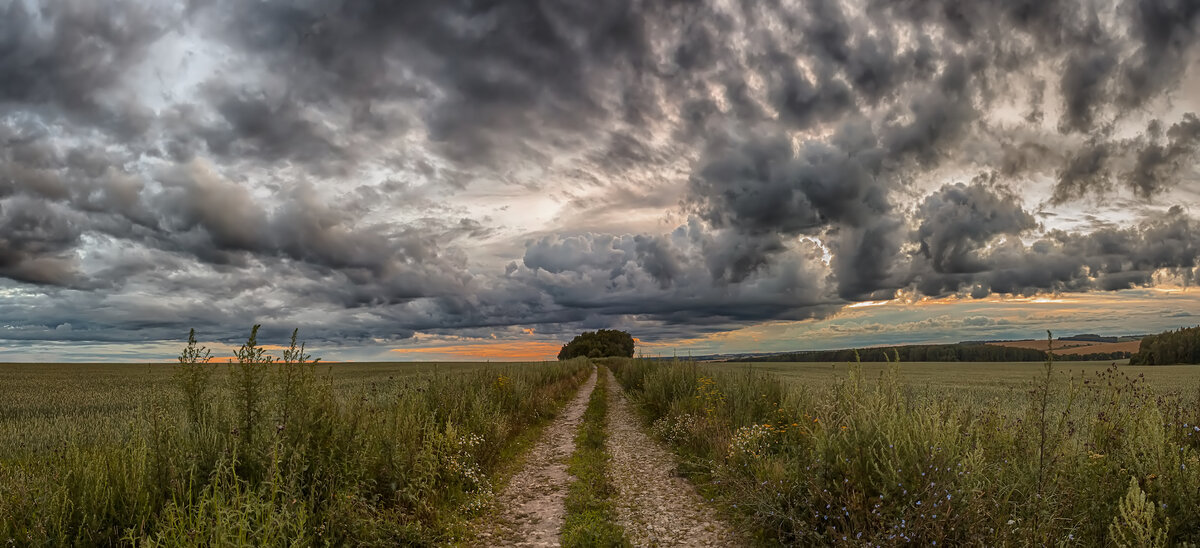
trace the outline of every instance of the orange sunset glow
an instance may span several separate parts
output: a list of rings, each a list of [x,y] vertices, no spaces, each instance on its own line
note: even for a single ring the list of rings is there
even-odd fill
[[[405,359],[423,360],[482,361],[490,360],[499,361],[537,361],[554,360],[562,345],[550,342],[492,341],[484,341],[475,343],[454,344],[416,348],[393,348],[391,352],[404,355]]]

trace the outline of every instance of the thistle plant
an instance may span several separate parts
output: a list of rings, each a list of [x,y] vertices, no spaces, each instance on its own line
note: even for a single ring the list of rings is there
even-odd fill
[[[297,344],[298,329],[294,329],[288,347],[283,351],[282,358],[278,363],[277,401],[279,428],[286,428],[296,411],[304,406],[311,396],[315,382],[315,367],[319,360],[306,353],[304,343]]]
[[[186,409],[189,420],[194,424],[198,424],[202,421],[207,402],[213,368],[209,363],[211,359],[211,353],[206,347],[198,346],[195,336],[195,329],[190,329],[188,337],[188,343],[178,356],[178,365],[175,372],[175,382],[184,395]]]
[[[261,326],[256,324],[252,328],[249,338],[235,353],[238,365],[231,370],[232,377],[232,386],[235,406],[238,411],[238,427],[241,438],[246,444],[252,443],[255,430],[262,413],[263,392],[266,380],[267,366],[273,362],[273,358],[266,354],[266,350],[257,344],[257,333]]]

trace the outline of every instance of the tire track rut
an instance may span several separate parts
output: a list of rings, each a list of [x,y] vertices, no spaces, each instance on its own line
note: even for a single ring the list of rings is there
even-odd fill
[[[609,451],[612,455],[611,468],[613,482],[617,490],[617,506],[619,519],[634,546],[697,546],[710,547],[745,546],[750,544],[722,521],[687,480],[675,475],[676,465],[673,455],[644,432],[638,419],[611,372],[607,372],[610,382]]]

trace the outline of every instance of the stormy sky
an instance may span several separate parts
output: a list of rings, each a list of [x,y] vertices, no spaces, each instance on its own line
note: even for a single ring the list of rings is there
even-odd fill
[[[0,360],[169,359],[191,327],[220,348],[262,322],[265,338],[281,338],[294,327],[330,360],[552,356],[558,344],[581,329],[630,329],[650,350],[745,351],[1027,336],[1056,331],[1144,332],[1200,323],[1195,286],[1200,268],[1200,3],[1186,0],[807,0],[651,1],[625,0],[187,0],[0,0]]]

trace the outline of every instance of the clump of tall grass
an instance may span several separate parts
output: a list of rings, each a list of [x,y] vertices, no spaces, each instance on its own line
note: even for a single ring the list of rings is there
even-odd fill
[[[322,375],[294,336],[278,361],[257,344],[257,326],[237,354],[238,364],[214,365],[192,335],[177,364],[175,391],[149,399],[119,439],[85,443],[64,442],[47,451],[0,459],[0,543],[27,545],[104,545],[127,543],[150,545],[316,545],[379,545],[447,543],[464,535],[466,522],[485,505],[503,453],[524,430],[548,419],[588,376],[587,361],[490,367],[451,375],[429,374],[379,382],[354,390],[335,390],[331,369]]]
[[[854,364],[850,375],[823,386],[788,385],[769,375],[721,370],[721,366],[635,360],[611,366],[658,434],[676,450],[685,472],[768,543],[816,545],[850,542],[869,545],[930,544],[1103,545],[1128,539],[1161,539],[1173,544],[1200,541],[1200,404],[1179,396],[1156,395],[1115,367],[1093,379],[1057,374],[1051,362],[1023,401],[981,407],[951,393],[935,394],[912,389],[900,380],[898,363],[869,384]]]

